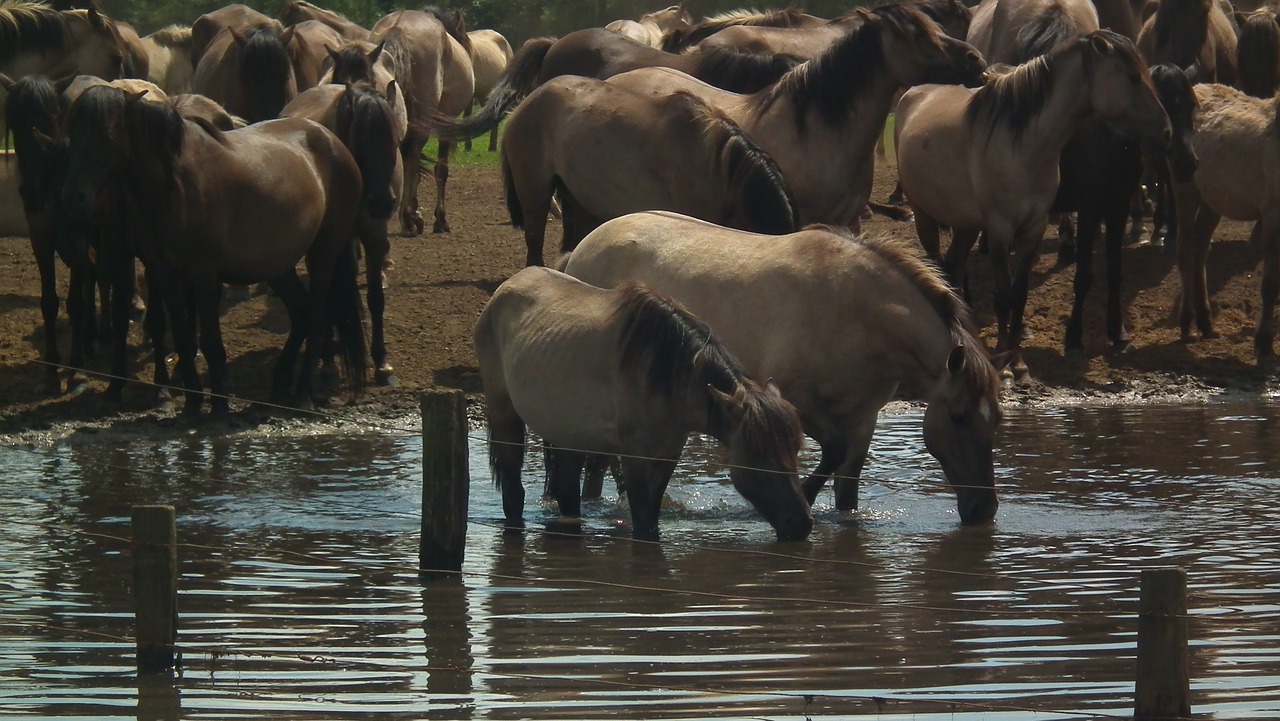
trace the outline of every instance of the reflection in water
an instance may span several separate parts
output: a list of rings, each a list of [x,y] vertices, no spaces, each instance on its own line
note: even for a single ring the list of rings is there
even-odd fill
[[[936,463],[920,448],[919,413],[883,417],[864,481],[863,510],[842,514],[821,497],[811,540],[781,544],[729,484],[718,450],[698,443],[669,490],[660,545],[630,540],[628,513],[609,488],[604,499],[587,503],[580,535],[546,532],[555,504],[530,502],[525,532],[503,531],[499,494],[488,483],[474,482],[464,578],[421,583],[416,573],[421,442],[408,436],[132,439],[126,443],[74,443],[42,450],[0,449],[0,514],[0,695],[6,714],[156,718],[281,715],[303,719],[365,714],[408,719],[795,717],[1025,718],[1029,709],[1124,715],[1131,710],[1137,576],[1141,568],[1175,563],[1188,569],[1192,588],[1194,709],[1222,718],[1280,714],[1280,477],[1276,406],[1076,409],[1011,412],[998,448],[1001,512],[994,526],[962,529]],[[133,671],[128,516],[132,504],[172,502],[179,512],[182,671],[175,677],[136,679]],[[474,443],[472,474],[489,478],[483,448]]]

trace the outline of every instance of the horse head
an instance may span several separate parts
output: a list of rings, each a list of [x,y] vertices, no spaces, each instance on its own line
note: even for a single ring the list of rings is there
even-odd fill
[[[1150,68],[1153,85],[1172,126],[1173,135],[1168,154],[1175,179],[1180,182],[1189,181],[1198,168],[1199,160],[1189,140],[1194,131],[1194,117],[1198,104],[1190,80],[1184,72],[1172,64],[1158,64]]]
[[[115,22],[91,7],[87,9],[62,11],[67,33],[68,43],[64,66],[58,71],[49,71],[54,74],[61,74],[62,70],[97,76],[108,80],[125,77],[125,63],[129,55],[129,48]]]
[[[871,11],[864,11],[868,28],[879,32],[885,67],[899,84],[908,87],[923,83],[963,84],[977,86],[982,84],[986,63],[980,53],[972,46],[943,33],[936,22],[912,6],[902,3],[881,6]]]
[[[337,49],[326,48],[331,59],[332,65],[326,82],[343,84],[374,81],[374,66],[381,57],[385,44],[385,40],[372,47],[368,43],[357,41],[348,43]]]
[[[799,482],[797,458],[803,439],[799,417],[794,407],[783,398],[777,386],[770,380],[763,386],[743,377],[731,393],[725,393],[708,384],[707,388],[714,405],[727,427],[728,462],[731,481],[737,491],[755,507],[775,529],[779,541],[805,539],[812,530],[813,519]]]
[[[985,523],[993,519],[999,506],[994,486],[993,447],[994,435],[1003,417],[998,398],[999,378],[975,338],[971,344],[954,346],[947,359],[945,370],[929,393],[924,419],[924,439],[928,450],[939,462],[948,481],[956,493],[961,522],[967,525]]]
[[[1153,157],[1163,156],[1169,147],[1172,136],[1170,121],[1158,98],[1146,63],[1131,40],[1109,30],[1097,30],[1077,40],[1077,47],[1083,55],[1085,74],[1090,83],[1090,104],[1095,113],[1124,133],[1137,136],[1143,145],[1144,152]]]

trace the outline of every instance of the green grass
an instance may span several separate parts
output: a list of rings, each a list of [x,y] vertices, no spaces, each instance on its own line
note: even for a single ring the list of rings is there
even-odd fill
[[[489,152],[488,147],[488,133],[472,140],[473,148],[469,153],[463,149],[463,143],[456,143],[450,157],[450,168],[469,167],[497,168],[499,164],[499,155],[497,151]],[[423,150],[424,161],[430,166],[438,154],[438,141],[433,137]],[[500,126],[499,141],[503,126]]]

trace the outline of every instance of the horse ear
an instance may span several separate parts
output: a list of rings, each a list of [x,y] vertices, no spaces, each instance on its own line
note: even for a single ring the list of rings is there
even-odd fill
[[[143,101],[148,93],[148,90],[143,89],[135,92],[130,92],[126,91],[126,95],[129,103],[137,103]]]
[[[742,415],[743,409],[743,400],[739,397],[737,393],[731,394],[725,393],[709,384],[707,385],[708,391],[714,401],[720,406],[722,410],[732,418],[737,419]]]
[[[332,60],[337,63],[340,57],[339,52],[335,49],[331,47],[326,44],[324,48],[327,53]]]
[[[385,38],[369,53],[368,58],[371,63],[376,63],[384,49],[385,43]]]
[[[234,41],[237,45],[244,45],[246,38],[244,34],[237,28],[229,27],[228,30]]]
[[[951,351],[947,360],[947,370],[951,376],[957,376],[965,369],[966,363],[966,355],[964,345],[957,345]]]
[[[396,93],[395,94],[396,81],[393,79],[389,81],[384,93],[388,101],[389,106],[394,110]]]
[[[766,392],[778,398],[782,398],[783,396],[778,385],[772,377],[770,377],[765,381],[764,388]]]
[[[1101,35],[1093,34],[1095,35],[1090,36],[1090,41],[1094,49],[1101,54],[1107,54],[1114,50],[1114,48],[1110,41]]]
[[[2,87],[7,91],[11,90],[15,83],[15,81],[7,75],[0,73],[0,87]]]
[[[95,4],[87,8],[86,16],[91,27],[101,30],[105,27],[105,20],[98,11]]]
[[[80,74],[74,73],[55,79],[52,81],[55,88],[59,94],[65,93],[66,91]]]
[[[295,37],[296,26],[289,26],[280,34],[280,40],[283,45],[287,46],[292,42]]]

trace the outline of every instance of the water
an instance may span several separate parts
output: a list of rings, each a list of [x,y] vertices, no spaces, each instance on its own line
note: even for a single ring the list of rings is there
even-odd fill
[[[0,450],[0,715],[17,717],[260,718],[326,719],[371,714],[387,718],[579,719],[807,718],[1017,719],[1095,718],[1132,713],[1138,572],[1170,564],[1187,568],[1191,588],[1193,709],[1216,718],[1266,718],[1280,713],[1280,406],[1200,406],[1012,411],[1001,433],[997,456],[1002,505],[994,527],[962,530],[935,462],[921,450],[918,413],[882,417],[856,516],[819,504],[810,542],[776,544],[771,530],[729,486],[714,447],[693,447],[672,486],[658,546],[630,541],[626,510],[612,497],[585,505],[585,533],[577,539],[543,532],[555,511],[537,502],[537,473],[530,473],[529,531],[506,535],[481,444],[473,441],[471,511],[463,580],[422,584],[416,575],[421,443],[411,431],[349,436],[178,438]],[[178,511],[182,669],[175,678],[136,680],[133,665],[129,507],[162,501]]]

